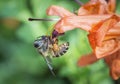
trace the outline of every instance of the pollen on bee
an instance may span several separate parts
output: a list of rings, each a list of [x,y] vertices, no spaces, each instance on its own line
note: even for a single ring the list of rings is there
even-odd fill
[[[54,51],[59,51],[59,46],[57,44],[53,44],[53,47]]]

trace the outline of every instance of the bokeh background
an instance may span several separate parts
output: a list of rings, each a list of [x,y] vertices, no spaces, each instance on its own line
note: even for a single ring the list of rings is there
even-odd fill
[[[76,29],[68,32],[63,36],[59,37],[60,43],[68,41],[69,43],[70,41],[70,47],[67,53],[63,56],[58,58],[54,58],[52,61],[53,66],[55,70],[56,77],[53,76],[50,72],[45,62],[42,57],[37,51],[34,47],[33,44],[34,40],[39,36],[43,35],[50,34],[50,29],[51,25],[55,24],[57,22],[43,22],[31,21],[33,22],[28,21],[29,16],[30,17],[37,18],[56,18],[58,17],[47,16],[46,13],[46,9],[51,5],[57,5],[62,6],[69,10],[69,11],[73,12],[79,8],[79,5],[73,0],[0,0],[0,84],[120,84],[119,80],[115,81],[113,81],[109,75],[109,71],[103,60],[101,60],[92,65],[85,67],[81,67],[77,66],[77,62],[81,55],[92,52],[91,51],[91,49],[86,36],[87,36],[87,32],[83,31],[84,30]],[[118,0],[117,1],[117,8],[116,12],[120,15],[120,1]],[[84,3],[89,0],[80,0]]]

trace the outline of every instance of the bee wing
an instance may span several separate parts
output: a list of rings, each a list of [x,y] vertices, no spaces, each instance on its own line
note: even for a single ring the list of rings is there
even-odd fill
[[[52,62],[50,57],[48,56],[43,58],[45,59],[45,60],[48,66],[48,67],[53,75],[55,76],[55,73],[53,72],[53,68],[51,64]]]

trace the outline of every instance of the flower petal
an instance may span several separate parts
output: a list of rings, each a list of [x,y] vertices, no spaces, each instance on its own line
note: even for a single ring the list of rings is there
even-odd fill
[[[78,61],[78,65],[82,67],[82,66],[86,66],[95,62],[98,61],[98,60],[94,54],[92,53],[93,54],[89,54],[81,57]]]
[[[55,30],[60,33],[63,33],[67,31],[72,30],[76,28],[80,28],[86,31],[87,31],[91,30],[92,26],[93,26],[99,22],[108,18],[112,16],[110,15],[90,15],[86,16],[70,16],[62,18],[61,20],[57,22],[55,26]]]
[[[101,14],[99,15],[104,14],[110,14],[115,12],[115,10],[116,0],[109,0],[107,4],[106,0],[90,0],[90,1],[82,6],[78,11],[78,15],[86,15],[97,14]]]
[[[108,40],[108,35],[106,37],[107,32],[112,32],[108,30],[110,30],[115,27],[117,27],[116,29],[119,30],[120,30],[120,28],[117,28],[119,27],[118,25],[119,21],[119,17],[115,15],[113,15],[113,16],[105,20],[100,22],[96,25],[90,30],[90,34],[88,36],[90,44],[93,49],[95,54],[96,54],[97,58],[100,58],[108,55],[116,51],[117,49],[118,51],[118,43],[116,42],[116,38],[120,38],[120,32],[117,31],[118,33],[114,35],[118,35],[116,36],[112,36],[113,35],[109,33],[108,34],[109,34],[109,38]],[[110,37],[111,35],[112,37],[111,39]],[[112,29],[114,30],[115,33],[115,29]]]
[[[91,46],[94,50],[96,46],[101,46],[102,45],[102,41],[104,40],[106,34],[113,26],[119,22],[119,17],[115,15],[111,16],[111,17],[100,22],[93,27],[90,31],[90,33],[88,37],[90,41]],[[96,42],[91,42],[94,41]],[[92,39],[92,40],[91,41],[91,39]],[[94,44],[93,45],[93,43],[94,43]]]
[[[110,74],[114,80],[117,80],[120,76],[120,48],[118,51],[106,57],[105,56],[105,61],[109,67],[110,71]]]
[[[96,47],[95,52],[94,50],[95,53],[97,58],[102,58],[106,56],[110,55],[115,52],[119,50],[120,48],[120,42],[115,39],[110,39],[112,40],[108,40],[103,42],[101,47]]]
[[[110,74],[114,80],[117,80],[120,76],[120,59],[115,59],[117,60],[114,60],[111,67],[111,71]]]
[[[119,36],[120,38],[120,20],[118,23],[113,26],[114,27],[110,29],[107,33],[108,36]]]
[[[90,0],[90,1],[82,6],[78,11],[78,15],[89,15],[93,14],[91,15],[96,14],[108,14],[107,11],[106,7],[107,9],[107,2],[104,0]]]
[[[116,0],[109,0],[108,5],[109,12],[115,12],[116,6]]]
[[[64,8],[59,6],[58,6],[53,5],[49,7],[46,12],[47,12],[48,15],[58,16],[63,17],[69,16],[73,16],[76,15],[70,12]]]

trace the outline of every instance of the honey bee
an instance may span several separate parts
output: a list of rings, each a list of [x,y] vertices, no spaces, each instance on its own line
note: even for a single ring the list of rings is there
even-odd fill
[[[54,57],[58,57],[64,55],[67,51],[69,47],[69,42],[66,42],[60,45],[58,45],[58,41],[57,37],[61,35],[62,35],[64,34],[59,34],[58,32],[54,30],[52,33],[52,36],[48,36],[48,35],[41,36],[34,41],[34,47],[37,48],[38,52],[42,55],[46,62],[52,74],[55,76],[54,72],[53,71],[53,67],[51,65],[51,58]],[[38,18],[30,18],[27,20],[32,21],[57,21],[60,19],[54,19],[40,18],[36,19]]]
[[[66,42],[60,45],[58,45],[58,39],[56,38],[53,39],[51,36],[44,35],[46,36],[41,36],[34,41],[34,47],[37,48],[38,52],[42,55],[46,62],[49,68],[53,75],[55,75],[53,71],[53,67],[51,65],[51,58],[54,57],[59,57],[65,54],[67,51],[69,47],[69,42]]]

